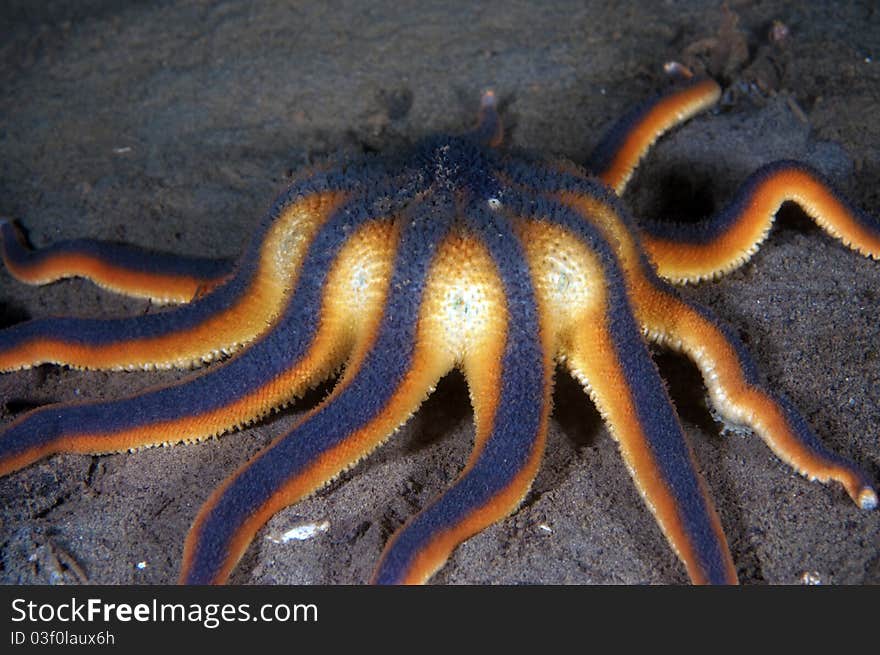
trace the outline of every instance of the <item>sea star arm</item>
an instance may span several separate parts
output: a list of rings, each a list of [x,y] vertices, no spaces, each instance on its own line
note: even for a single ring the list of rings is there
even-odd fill
[[[499,114],[497,105],[498,101],[495,93],[491,89],[483,92],[478,117],[477,125],[470,133],[471,138],[492,148],[500,146],[503,141],[504,133],[503,123]]]
[[[484,214],[487,220],[475,229],[492,262],[485,265],[500,305],[492,314],[505,316],[497,325],[488,320],[469,345],[462,363],[474,407],[476,429],[474,449],[462,473],[450,488],[398,530],[386,546],[372,581],[381,584],[417,584],[425,582],[445,563],[455,547],[468,538],[511,513],[527,494],[542,458],[551,403],[553,357],[547,337],[546,317],[541,317],[523,253],[509,224]]]
[[[226,364],[209,370],[190,380],[113,401],[51,405],[28,412],[0,431],[0,475],[8,474],[52,454],[61,453],[102,454],[172,443],[197,441],[247,424],[294,399],[310,387],[329,376],[339,363],[329,358],[334,354],[322,338],[304,357],[283,367],[274,378],[264,378],[259,368],[267,363],[261,353],[248,351]],[[271,362],[278,368],[278,360]]]
[[[702,77],[691,77],[680,80],[665,91],[659,93],[633,108],[613,125],[590,155],[586,168],[599,178],[619,195],[623,193],[637,165],[661,135],[716,103],[722,94],[720,88],[714,80]]]
[[[9,273],[18,280],[27,284],[40,285],[71,277],[83,277],[108,290],[135,297],[145,298],[157,303],[185,303],[219,285],[232,273],[234,261],[230,260],[182,256],[148,251],[128,245],[88,239],[80,239],[58,242],[37,250],[29,249],[22,233],[12,221],[0,218],[0,238],[2,258]]]
[[[621,353],[614,334],[607,322],[585,330],[574,339],[568,359],[572,374],[585,385],[617,442],[639,491],[654,514],[666,538],[685,566],[693,583],[736,583],[736,573],[720,524],[702,481],[695,470],[690,452],[659,378],[652,373],[638,380],[635,367],[648,368],[647,353],[638,355],[639,363],[630,355]],[[660,408],[664,416],[647,415],[648,408]],[[660,417],[666,425],[658,425]]]
[[[675,283],[695,282],[720,276],[737,268],[750,259],[767,236],[780,206],[786,202],[793,202],[800,206],[817,225],[847,246],[863,255],[876,259],[880,258],[880,222],[854,206],[831,186],[817,171],[799,162],[783,160],[766,165],[749,177],[728,205],[707,220],[694,225],[685,225],[648,221],[640,225],[643,245],[656,265],[659,275]]]
[[[428,314],[422,311],[422,297],[434,252],[442,238],[443,223],[425,214],[414,220],[407,218],[381,317],[356,345],[356,352],[331,396],[303,419],[294,430],[276,440],[231,477],[203,505],[187,538],[180,581],[191,584],[223,583],[259,529],[272,514],[314,492],[375,449],[415,411],[439,379],[454,365],[454,358],[443,348],[437,348],[434,335],[425,323],[430,323]]]
[[[361,227],[350,238],[332,222],[320,231],[303,264],[311,273],[303,277],[286,310],[272,330],[235,357],[188,380],[113,401],[48,406],[29,412],[7,426],[0,436],[0,475],[16,470],[44,457],[59,452],[106,453],[172,442],[200,440],[246,424],[287,403],[336,371],[349,353],[356,326],[364,324],[381,311],[381,287],[389,267],[388,244],[393,241],[393,231],[388,221],[377,221],[364,214]],[[360,280],[362,274],[369,276],[373,282]]]
[[[819,440],[802,417],[787,399],[771,393],[761,386],[756,369],[742,343],[732,331],[719,323],[707,309],[684,300],[672,289],[665,289],[658,279],[650,293],[642,293],[639,299],[641,319],[650,338],[661,344],[686,354],[700,369],[714,405],[726,420],[752,428],[780,459],[809,479],[824,482],[835,480],[842,484],[852,499],[864,510],[877,507],[877,495],[867,475],[846,459],[828,450]]]
[[[641,334],[641,327],[634,316],[622,264],[601,232],[569,208],[559,205],[550,211],[552,220],[578,238],[596,255],[595,273],[597,309],[583,315],[562,352],[574,376],[585,386],[618,443],[636,485],[673,549],[684,564],[692,581],[696,583],[736,583],[736,573],[721,525],[703,481],[696,469],[679,420]]]
[[[630,296],[639,320],[650,339],[687,354],[700,368],[717,410],[727,419],[755,430],[781,459],[810,479],[839,481],[859,506],[868,509],[877,506],[877,495],[866,475],[850,462],[825,448],[790,402],[767,391],[760,385],[757,371],[744,347],[732,331],[720,324],[707,309],[689,303],[655,275],[646,259],[640,253],[633,235],[633,223],[621,206],[611,196],[604,196],[587,182],[562,174],[552,174],[543,184],[556,191],[567,188],[558,197],[567,205],[579,211],[581,216],[601,230],[614,244],[623,262]]]
[[[38,319],[18,324],[0,332],[0,371],[9,371],[51,362],[86,369],[120,369],[190,367],[237,349],[263,333],[283,308],[309,244],[320,226],[342,209],[346,197],[337,181],[322,179],[296,184],[282,196],[255,231],[251,244],[245,249],[235,273],[227,282],[194,302],[159,313],[126,318],[100,320],[62,317]]]
[[[752,428],[781,459],[807,477],[825,482],[832,479],[840,482],[858,505],[868,509],[877,505],[877,495],[866,475],[850,462],[825,448],[790,402],[767,391],[760,384],[756,368],[744,347],[732,331],[719,323],[708,310],[688,302],[655,275],[646,259],[640,254],[633,233],[633,223],[621,206],[610,196],[603,196],[588,183],[569,176],[556,174],[545,183],[555,190],[569,188],[558,196],[588,221],[595,225],[617,244],[617,252],[625,264],[627,283],[637,316],[649,338],[673,349],[685,352],[700,368],[716,408],[726,419]]]

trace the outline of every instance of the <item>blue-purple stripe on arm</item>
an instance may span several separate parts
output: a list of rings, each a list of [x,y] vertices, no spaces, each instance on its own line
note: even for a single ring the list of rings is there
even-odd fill
[[[466,138],[470,138],[479,143],[492,147],[497,147],[502,143],[504,134],[503,123],[498,112],[498,99],[493,90],[487,90],[482,94],[480,110],[478,117],[478,123],[475,129],[465,135]]]
[[[426,202],[413,213],[402,216],[403,229],[383,315],[375,340],[363,361],[348,381],[290,433],[279,438],[254,458],[230,480],[194,529],[195,544],[182,581],[188,584],[215,583],[230,555],[230,545],[245,522],[278,493],[288,481],[300,475],[324,453],[342,443],[381,413],[400,385],[412,364],[417,324],[425,282],[437,248],[449,229],[448,217],[438,218],[435,214],[439,206]]]
[[[726,381],[732,388],[723,387],[723,393],[728,399],[744,394],[737,377],[760,398],[778,408],[785,426],[777,425],[769,432],[766,426],[767,414],[763,416],[763,428],[757,423],[750,424],[779,456],[805,475],[826,478],[830,466],[836,469],[831,476],[841,482],[860,507],[871,507],[875,502],[870,478],[850,461],[826,448],[797,409],[784,395],[770,391],[762,384],[757,366],[734,330],[716,318],[709,309],[686,300],[669,283],[658,277],[643,250],[638,248],[638,262],[640,278],[652,286],[657,298],[645,300],[654,304],[658,298],[670,300],[702,320],[706,330],[717,330],[733,355],[734,378]],[[535,162],[528,166],[508,166],[508,173],[518,182],[528,181],[534,189],[550,193],[569,192],[591,197],[608,206],[637,245],[639,241],[636,223],[617,197],[594,182],[570,175]],[[797,162],[782,161],[765,166],[745,185],[742,197],[727,207],[728,216],[744,211],[758,188],[779,173],[794,171],[812,176],[844,205],[846,200],[827,186],[816,172]],[[867,230],[876,229],[876,220],[860,211],[857,218]],[[767,411],[767,407],[758,411],[752,405],[742,410],[749,414]],[[669,336],[674,340],[691,338],[687,334],[675,333]],[[784,435],[789,433],[793,439],[786,440]],[[719,357],[727,357],[722,353],[715,353]],[[723,232],[722,226],[716,234]]]
[[[686,244],[704,245],[713,242],[729,230],[746,215],[757,191],[778,174],[789,170],[803,173],[819,182],[849,213],[857,224],[869,232],[880,235],[880,221],[852,203],[842,194],[816,169],[802,162],[794,160],[779,160],[764,165],[750,175],[737,190],[733,198],[721,209],[712,215],[696,222],[684,222],[676,221],[672,218],[656,219],[639,219],[638,228],[653,237]],[[792,194],[798,190],[793,187]]]
[[[704,492],[681,426],[665,387],[641,334],[641,328],[635,318],[629,300],[623,271],[612,249],[596,228],[566,206],[548,201],[540,201],[531,215],[538,220],[544,217],[579,237],[597,257],[603,269],[608,303],[607,316],[616,356],[632,397],[651,458],[677,508],[681,523],[708,581],[722,583],[729,581],[729,555],[726,545],[721,542],[713,524],[714,510]]]
[[[504,348],[500,378],[502,384],[491,431],[474,462],[447,491],[398,531],[388,545],[374,577],[377,584],[398,584],[406,581],[419,554],[425,551],[439,535],[463,523],[477,510],[487,505],[515,483],[522,472],[542,454],[544,422],[549,411],[549,355],[544,352],[536,299],[523,249],[508,220],[479,206],[465,213],[467,225],[488,250],[497,268],[503,286],[510,323]],[[517,490],[518,500],[523,497],[531,481],[529,477],[524,488]],[[501,517],[514,508],[504,507]]]
[[[168,311],[132,317],[100,319],[57,317],[27,321],[0,331],[0,353],[10,351],[30,341],[45,339],[86,346],[110,346],[128,341],[156,338],[190,330],[225,311],[248,291],[257,273],[260,248],[273,224],[285,210],[303,196],[330,191],[348,190],[361,183],[367,188],[377,182],[374,173],[353,166],[349,173],[336,172],[324,173],[294,184],[279,197],[253,232],[251,240],[240,257],[233,276],[225,283],[193,302]]]
[[[720,331],[735,353],[736,362],[746,383],[759,391],[769,399],[777,404],[783,413],[789,428],[796,436],[799,442],[816,458],[848,468],[854,468],[853,463],[826,447],[788,397],[781,393],[769,390],[763,384],[756,364],[735,330],[718,319],[708,308],[681,298],[675,289],[659,279],[655,279],[654,283],[659,288],[664,289],[666,293],[675,294],[680,301]],[[860,471],[858,472],[864,478],[864,486],[871,486],[870,479]]]
[[[210,258],[180,255],[140,248],[128,244],[90,239],[74,239],[53,243],[35,250],[27,248],[15,224],[8,220],[1,220],[0,224],[6,257],[16,264],[23,266],[38,266],[47,260],[66,255],[83,255],[103,261],[117,268],[133,271],[161,275],[189,277],[197,279],[210,280],[223,278],[232,272],[235,260],[225,258]]]
[[[631,157],[632,153],[624,152],[628,140],[636,129],[647,120],[652,111],[668,99],[695,89],[709,81],[706,77],[695,76],[693,77],[680,77],[667,88],[654,94],[631,108],[608,129],[600,141],[594,148],[587,160],[585,167],[591,174],[601,177],[606,174],[620,157]],[[681,121],[672,113],[667,119],[660,122],[661,131]],[[645,148],[651,144],[638,144]],[[636,159],[644,153],[638,152]]]
[[[388,206],[372,207],[362,197],[356,207],[341,207],[320,229],[309,248],[303,264],[310,274],[301,276],[284,312],[274,330],[254,342],[249,349],[189,380],[117,400],[45,407],[33,411],[12,424],[0,436],[0,462],[70,435],[89,434],[112,434],[145,426],[203,414],[222,408],[254,392],[292,366],[301,358],[312,341],[318,322],[314,318],[320,315],[324,287],[329,270],[345,243],[359,226],[387,216]],[[378,186],[370,190],[381,195],[383,188]],[[204,303],[220,294],[207,296]],[[167,440],[176,440],[172,433]]]

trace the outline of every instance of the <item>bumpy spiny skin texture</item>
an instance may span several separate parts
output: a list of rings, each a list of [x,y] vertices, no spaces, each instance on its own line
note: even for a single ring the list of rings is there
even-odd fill
[[[466,467],[449,490],[408,521],[389,541],[373,579],[380,583],[424,582],[444,563],[457,544],[516,509],[534,478],[543,454],[556,361],[562,361],[585,387],[610,427],[639,490],[694,582],[733,582],[737,578],[723,531],[643,336],[689,355],[700,368],[717,409],[725,418],[751,427],[782,458],[807,477],[839,481],[862,508],[876,507],[876,495],[868,479],[850,463],[826,450],[788,401],[761,388],[754,366],[738,339],[706,310],[683,300],[661,277],[681,282],[713,277],[741,265],[761,243],[781,202],[798,201],[823,228],[863,254],[877,257],[880,234],[876,221],[849,206],[811,171],[790,161],[770,165],[749,179],[735,200],[698,232],[649,226],[643,236],[617,199],[642,156],[662,133],[717,100],[720,91],[712,80],[690,79],[636,108],[614,126],[590,160],[594,178],[576,166],[498,150],[503,132],[492,93],[484,95],[478,127],[468,135],[430,137],[402,155],[374,157],[306,177],[280,196],[235,264],[155,255],[96,242],[70,242],[34,253],[26,251],[9,223],[2,226],[6,267],[24,282],[41,283],[77,274],[124,293],[190,304],[162,314],[119,320],[60,319],[23,323],[0,333],[0,367],[9,370],[50,362],[93,368],[141,368],[197,365],[222,353],[236,353],[228,360],[175,384],[114,401],[50,406],[23,415],[0,434],[0,473],[11,472],[54,452],[106,452],[211,437],[257,419],[345,367],[332,395],[228,479],[203,506],[185,544],[181,581],[193,583],[224,582],[261,525],[275,512],[315,491],[383,443],[418,407],[441,377],[457,366],[463,371],[471,392],[476,424],[475,446]]]

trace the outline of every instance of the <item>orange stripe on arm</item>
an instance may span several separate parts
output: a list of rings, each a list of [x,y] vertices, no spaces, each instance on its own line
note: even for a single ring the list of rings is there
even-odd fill
[[[587,256],[560,253],[560,263],[573,258],[588,267],[582,274],[567,264],[548,278],[547,291],[583,287],[584,301],[573,305],[584,308],[562,326],[559,355],[590,394],[616,440],[639,491],[694,582],[735,583],[736,573],[721,525],[703,481],[695,467],[692,454],[664,384],[645,344],[632,302],[631,271],[641,265],[633,241],[619,238],[625,227],[613,205],[600,199],[584,204],[562,195],[565,204],[548,202],[545,221],[568,233],[568,242],[578,243]],[[570,180],[571,188],[591,187],[586,181]],[[565,311],[554,311],[555,316],[565,317]],[[540,239],[532,238],[538,249]],[[541,220],[543,213],[533,216]]]
[[[52,363],[87,369],[184,368],[200,364],[236,350],[265,332],[284,307],[301,273],[301,266],[314,235],[346,199],[340,192],[324,192],[305,196],[282,208],[253,252],[253,260],[243,264],[231,280],[190,304],[160,313],[128,318],[100,320],[62,317],[36,320],[18,324],[0,332],[0,370],[5,371]]]
[[[296,296],[274,332],[261,338],[240,354],[185,381],[114,401],[50,406],[30,412],[8,426],[0,436],[0,475],[21,468],[43,457],[60,452],[105,453],[171,442],[194,441],[217,435],[253,421],[294,400],[312,386],[332,375],[349,355],[358,327],[375,321],[379,314],[392,254],[387,245],[395,243],[395,230],[388,222],[370,222],[344,244],[326,277],[316,277],[311,283],[319,292],[310,303]]]
[[[413,241],[425,241],[432,245],[440,241],[439,231],[445,229],[441,221],[427,222],[413,221],[404,232],[393,275],[388,283],[380,320],[374,320],[360,333],[356,349],[345,374],[329,398],[307,415],[293,431],[279,438],[228,479],[203,505],[186,540],[180,581],[186,584],[224,583],[260,527],[276,512],[312,493],[378,447],[416,410],[437,382],[455,364],[454,354],[437,345],[428,313],[409,294],[424,295],[423,288],[434,248],[416,248]]]
[[[373,417],[364,417],[364,408],[353,407],[359,400],[373,402],[375,385],[371,382],[361,389],[354,368],[327,400],[314,410],[291,432],[279,438],[240,469],[215,491],[202,507],[189,533],[185,546],[180,581],[187,584],[224,583],[259,529],[270,517],[285,507],[305,498],[365,457],[390,437],[393,432],[412,415],[437,382],[451,367],[452,362],[423,349],[415,355],[413,365],[394,394]],[[344,393],[353,400],[336,401]],[[249,508],[243,515],[240,510],[243,505]]]
[[[720,97],[721,91],[716,81],[706,78],[694,78],[675,85],[668,90],[636,107],[628,113],[611,128],[591,155],[587,168],[619,195],[623,193],[636,167],[657,139],[666,132],[716,103]]]
[[[200,441],[250,423],[287,404],[332,374],[348,354],[348,319],[325,315],[310,346],[301,358],[283,367],[275,374],[263,373],[277,348],[255,346],[227,362],[174,385],[152,389],[130,397],[112,401],[47,406],[25,414],[0,432],[0,475],[5,475],[55,453],[105,454],[169,443]]]
[[[193,299],[199,291],[217,286],[232,273],[233,264],[231,260],[180,256],[146,251],[129,245],[82,239],[57,243],[36,251],[28,248],[22,234],[11,221],[3,219],[0,223],[0,236],[2,240],[2,257],[8,271],[18,280],[28,284],[41,285],[72,277],[86,278],[105,289],[134,297],[145,298],[157,303],[186,303]]]
[[[25,414],[0,432],[0,477],[51,455],[61,453],[104,454],[181,442],[196,442],[246,425],[266,415],[274,408],[284,406],[332,374],[340,363],[339,344],[321,334],[314,348],[302,359],[281,374],[248,392],[234,397],[225,404],[201,410],[188,400],[217,390],[220,386],[242,385],[242,377],[232,372],[238,367],[226,365],[211,369],[193,380],[118,400],[99,403],[51,405]],[[166,410],[155,416],[151,409],[160,407]],[[227,382],[211,385],[212,381],[222,379]]]
[[[518,266],[518,253],[512,248],[485,242],[487,252],[483,279],[486,289],[477,291],[476,295],[487,298],[484,316],[477,305],[466,312],[473,330],[464,343],[463,367],[473,403],[476,428],[474,448],[466,466],[452,486],[398,530],[386,546],[373,579],[377,584],[422,584],[443,566],[455,548],[465,540],[513,512],[528,492],[542,460],[552,399],[552,336],[547,328],[550,321],[544,312],[534,314],[525,308],[531,285],[522,278],[524,267]],[[495,246],[494,261],[488,261],[488,250]]]
[[[768,235],[779,208],[786,202],[793,202],[800,206],[817,225],[850,248],[861,254],[875,259],[880,258],[880,222],[855,207],[827,183],[818,172],[799,162],[779,161],[762,167],[745,182],[725,208],[700,224],[687,226],[646,221],[641,227],[643,245],[653,260],[661,276],[675,283],[695,282],[720,276],[737,268],[748,261]]]
[[[452,487],[404,525],[387,544],[373,581],[380,584],[423,584],[444,565],[456,547],[470,537],[511,514],[520,504],[531,486],[542,460],[551,405],[552,375],[549,365],[544,367],[543,374],[545,385],[540,404],[534,407],[534,429],[529,430],[533,418],[522,413],[514,417],[506,416],[498,401],[475,405],[476,436],[474,449],[467,465]],[[492,375],[481,378],[467,378],[472,395],[487,398],[491,395],[500,400],[501,391],[496,382],[488,382]]]
[[[756,371],[743,345],[732,331],[723,327],[706,309],[692,305],[672,294],[656,290],[650,302],[644,303],[640,313],[647,332],[654,341],[686,354],[700,369],[714,405],[726,420],[749,427],[759,435],[777,456],[807,478],[824,482],[834,480],[842,484],[855,503],[864,509],[872,509],[877,506],[877,495],[867,475],[846,459],[825,448],[800,415],[787,400],[776,397],[760,385]]]
[[[612,338],[601,319],[596,319],[593,328],[584,329],[574,339],[568,361],[573,374],[587,389],[618,444],[639,492],[654,515],[669,544],[684,564],[693,583],[735,583],[738,579],[720,522],[705,488],[705,484],[693,467],[692,456],[679,427],[673,426],[665,432],[641,417],[633,395],[633,380],[628,380],[616,353]],[[679,465],[678,477],[671,476],[662,468],[669,463]],[[666,395],[659,378],[655,384],[655,393]],[[681,499],[692,501],[686,509]],[[660,417],[651,415],[650,421],[658,421]],[[666,398],[669,413],[673,409]],[[660,438],[668,443],[657,443]]]

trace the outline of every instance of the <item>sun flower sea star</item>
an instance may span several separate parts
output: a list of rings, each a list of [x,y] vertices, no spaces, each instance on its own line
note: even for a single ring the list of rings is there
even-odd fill
[[[116,400],[52,405],[26,412],[0,434],[0,473],[7,474],[54,453],[109,453],[164,443],[199,441],[254,421],[343,370],[330,396],[228,478],[203,505],[185,542],[181,582],[224,583],[260,527],[277,511],[311,494],[373,451],[412,415],[442,377],[457,367],[469,386],[475,422],[474,448],[453,486],[404,524],[386,545],[373,580],[380,583],[424,582],[445,563],[456,545],[517,509],[542,460],[556,362],[564,364],[587,391],[607,423],[640,492],[693,582],[731,583],[738,579],[722,528],[647,345],[649,340],[688,355],[700,369],[715,408],[726,420],[750,427],[783,460],[809,479],[840,482],[860,508],[874,509],[878,498],[865,473],[824,447],[788,400],[761,387],[756,370],[738,338],[706,309],[685,300],[669,284],[713,278],[744,264],[765,238],[780,204],[794,200],[826,231],[865,256],[880,256],[880,225],[853,207],[805,165],[787,161],[770,163],[747,180],[729,206],[698,227],[636,225],[618,200],[639,160],[661,134],[717,101],[721,89],[710,79],[686,77],[623,117],[601,142],[586,167],[499,149],[503,132],[493,93],[484,94],[477,128],[462,136],[431,136],[403,155],[388,154],[310,173],[281,194],[235,263],[155,254],[124,246],[80,239],[31,252],[9,220],[2,225],[3,255],[9,273],[36,285],[80,275],[116,292],[181,304],[167,312],[110,320],[62,318],[26,321],[0,332],[0,370],[11,371],[49,362],[92,370],[198,366],[226,353],[232,356],[183,381]]]

